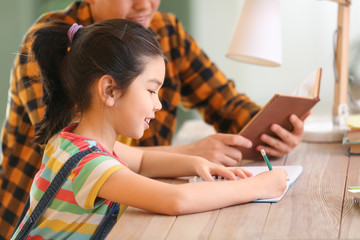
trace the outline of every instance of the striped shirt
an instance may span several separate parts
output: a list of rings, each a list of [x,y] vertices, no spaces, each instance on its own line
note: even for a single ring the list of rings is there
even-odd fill
[[[108,177],[117,170],[125,168],[126,164],[122,163],[115,155],[109,153],[98,143],[94,140],[82,137],[71,132],[78,124],[72,124],[66,128],[57,135],[51,138],[45,148],[42,163],[40,169],[35,176],[33,183],[30,190],[30,207],[22,223],[20,224],[19,229],[21,228],[56,175],[66,161],[72,156],[81,151],[89,149],[93,146],[97,146],[102,152],[93,152],[84,157],[73,170],[55,197],[34,228],[30,233],[28,239],[90,239],[108,212],[110,201],[98,198],[97,195],[99,190]]]

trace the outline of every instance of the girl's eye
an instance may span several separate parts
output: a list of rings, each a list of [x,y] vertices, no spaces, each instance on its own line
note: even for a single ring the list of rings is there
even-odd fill
[[[156,94],[156,92],[152,90],[147,90],[151,93],[149,94]]]

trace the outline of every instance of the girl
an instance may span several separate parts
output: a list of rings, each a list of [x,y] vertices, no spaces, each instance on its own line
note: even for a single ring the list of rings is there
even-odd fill
[[[157,41],[151,32],[139,24],[127,20],[113,19],[99,22],[84,28],[76,24],[56,23],[35,32],[32,50],[41,70],[43,87],[43,101],[46,107],[46,114],[36,129],[36,141],[46,145],[40,171],[36,174],[30,193],[30,207],[22,223],[24,223],[58,171],[69,158],[79,152],[95,146],[102,152],[94,152],[84,157],[72,171],[67,180],[30,233],[31,237],[46,239],[90,239],[102,221],[109,208],[109,201],[117,202],[124,206],[129,205],[162,214],[175,215],[200,212],[247,202],[257,199],[277,197],[282,194],[286,186],[286,172],[277,169],[252,177],[250,173],[240,169],[228,169],[210,162],[200,157],[153,151],[145,151],[124,145],[116,141],[119,134],[139,140],[161,106],[158,94],[164,80],[165,68],[165,58]],[[150,178],[159,178],[199,175],[209,181],[179,185],[166,184]],[[235,181],[237,176],[244,179],[239,181],[214,182],[212,175],[219,175]],[[13,237],[14,238],[24,224],[20,224]],[[78,122],[70,123],[77,118]]]

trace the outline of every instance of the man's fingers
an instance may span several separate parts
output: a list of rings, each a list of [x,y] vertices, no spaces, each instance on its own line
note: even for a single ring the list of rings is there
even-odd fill
[[[220,141],[226,145],[231,146],[237,146],[242,147],[249,148],[252,146],[252,142],[248,139],[244,137],[237,134],[228,134],[218,133],[214,135],[214,138]]]

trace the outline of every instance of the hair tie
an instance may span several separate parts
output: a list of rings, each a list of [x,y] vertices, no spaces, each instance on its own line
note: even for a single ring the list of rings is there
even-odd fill
[[[74,35],[75,35],[80,28],[84,28],[83,27],[82,25],[77,25],[79,24],[75,23],[69,28],[68,33],[68,35],[67,33],[70,43],[72,43]]]

